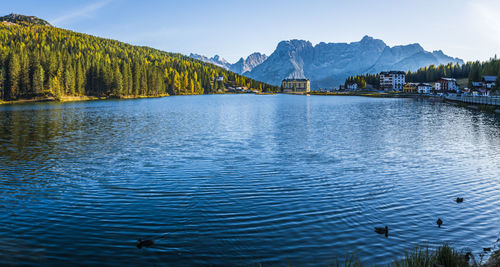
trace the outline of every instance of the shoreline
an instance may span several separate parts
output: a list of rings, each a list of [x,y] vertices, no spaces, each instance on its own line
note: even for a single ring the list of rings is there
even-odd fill
[[[439,96],[426,95],[412,94],[390,93],[370,92],[344,92],[340,93],[324,92],[311,92],[309,93],[289,93],[292,95],[307,95],[330,96],[357,96],[379,98],[424,98],[432,101],[441,102],[478,111],[500,114],[500,106],[496,105],[479,104],[463,102],[459,100],[452,100],[445,97]]]
[[[158,98],[167,97],[171,95],[166,94],[162,95],[150,96],[126,96],[114,97],[116,96],[109,97],[87,96],[64,96],[57,100],[55,97],[37,97],[29,99],[23,99],[4,101],[0,100],[0,105],[28,104],[29,103],[41,103],[45,102],[58,103],[81,102],[89,101],[106,100],[114,100],[112,99],[118,100],[135,99],[154,98]]]
[[[24,98],[21,99],[4,101],[0,100],[0,105],[26,104],[31,103],[36,103],[51,102],[56,103],[79,102],[89,101],[108,100],[118,100],[137,99],[156,98],[160,98],[174,96],[188,96],[211,95],[239,95],[254,94],[254,93],[245,93],[223,92],[215,92],[210,94],[183,94],[175,95],[163,94],[152,96],[139,95],[139,96],[132,95],[128,96],[122,96],[118,97],[114,96],[107,97],[91,96],[62,96],[59,100],[52,96],[48,97],[36,97],[28,99]],[[277,93],[262,92],[264,93],[255,93],[257,95],[276,95]]]
[[[275,95],[279,94],[290,95],[299,95],[306,96],[310,95],[315,96],[355,96],[377,98],[423,98],[449,104],[456,106],[478,111],[500,114],[500,106],[475,104],[458,101],[450,100],[440,96],[420,95],[410,94],[392,93],[370,92],[313,92],[308,93],[302,92],[277,93],[271,92],[267,92],[255,93],[255,95]],[[29,99],[23,99],[4,101],[0,100],[0,105],[26,104],[31,103],[54,102],[58,103],[77,102],[104,100],[111,100],[115,99],[119,100],[132,99],[161,98],[171,96],[168,94],[161,94],[163,95],[147,96],[142,95],[138,96],[123,96],[117,97],[113,96],[109,97],[87,96],[64,96],[59,99],[52,97],[37,97]],[[249,94],[247,93],[217,92],[214,95],[227,94],[231,95],[236,94]],[[192,94],[184,94],[178,96],[188,96]]]

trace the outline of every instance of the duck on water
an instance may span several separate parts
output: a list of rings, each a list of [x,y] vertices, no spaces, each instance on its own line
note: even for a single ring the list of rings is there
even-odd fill
[[[375,232],[379,234],[384,234],[387,238],[388,236],[388,226],[384,226],[386,227],[375,227]]]
[[[140,249],[143,247],[149,247],[154,245],[156,243],[152,240],[146,240],[138,239],[136,247]]]

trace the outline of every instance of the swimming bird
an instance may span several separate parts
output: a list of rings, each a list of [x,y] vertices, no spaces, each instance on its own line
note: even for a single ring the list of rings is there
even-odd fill
[[[491,250],[491,248],[483,248],[483,251],[486,252],[490,252]]]
[[[386,227],[375,227],[375,232],[379,234],[384,234],[387,238],[388,236],[388,226],[384,226]]]
[[[456,200],[457,203],[462,203],[464,199],[465,198],[461,198],[457,197]]]
[[[149,247],[153,245],[154,245],[155,242],[152,240],[146,240],[138,239],[137,246],[136,244],[137,248],[141,249],[143,247]]]
[[[437,222],[439,229],[440,227],[443,223],[443,222],[439,217],[438,220],[437,219],[436,224]]]

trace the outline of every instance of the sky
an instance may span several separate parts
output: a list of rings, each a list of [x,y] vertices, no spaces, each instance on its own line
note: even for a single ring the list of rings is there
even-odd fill
[[[13,13],[36,16],[46,20],[55,26],[137,45],[154,47],[161,50],[185,54],[196,53],[208,56],[220,55],[231,63],[256,51],[270,55],[281,40],[300,39],[311,41],[314,45],[320,42],[353,42],[361,40],[365,34],[382,40],[391,46],[418,43],[428,51],[442,50],[448,55],[466,60],[486,60],[500,53],[500,0],[422,0],[417,1],[397,0],[264,0],[107,0],[18,0],[3,2],[0,7],[0,14]]]

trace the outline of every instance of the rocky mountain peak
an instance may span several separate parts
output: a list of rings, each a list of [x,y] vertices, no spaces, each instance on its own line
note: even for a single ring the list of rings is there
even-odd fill
[[[447,56],[441,50],[428,52],[418,43],[390,47],[382,40],[366,35],[360,41],[348,43],[328,43],[322,42],[314,46],[309,41],[294,39],[279,42],[275,50],[269,57],[259,53],[254,53],[246,58],[242,58],[234,64],[227,63],[224,59],[217,55],[210,59],[202,56],[196,55],[199,59],[225,68],[248,77],[275,85],[279,85],[284,78],[305,78],[310,79],[312,88],[330,88],[343,83],[347,77],[360,74],[373,73],[390,70],[413,71],[432,64],[437,65],[451,63],[464,63],[461,59]]]
[[[51,24],[44,20],[34,16],[28,16],[19,14],[11,13],[11,14],[4,16],[0,17],[0,22],[4,22],[11,23],[19,25],[28,26],[36,25],[41,26],[52,26]]]

